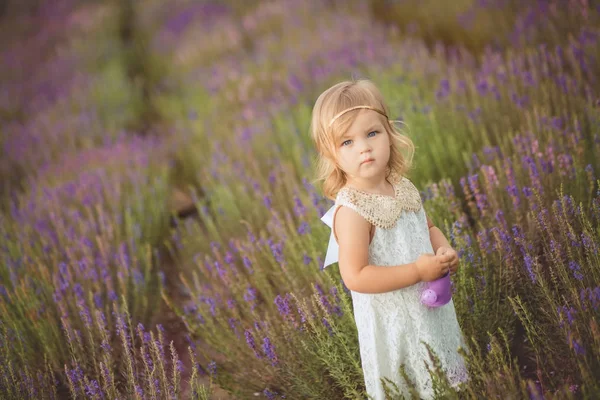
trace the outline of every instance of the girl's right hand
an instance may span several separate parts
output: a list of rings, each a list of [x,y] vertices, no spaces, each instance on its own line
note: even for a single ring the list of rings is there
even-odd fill
[[[428,254],[421,254],[415,262],[417,271],[422,282],[432,281],[442,278],[449,270],[451,255],[444,254],[437,255],[426,253]]]

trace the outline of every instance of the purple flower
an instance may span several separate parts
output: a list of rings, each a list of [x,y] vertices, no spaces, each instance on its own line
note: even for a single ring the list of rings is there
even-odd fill
[[[560,258],[563,255],[562,248],[559,242],[556,241],[552,239],[550,241],[550,245],[551,251],[555,254]]]
[[[312,258],[310,257],[306,254],[304,254],[303,259],[303,261],[304,265],[308,265],[312,262]]]
[[[327,329],[329,333],[330,336],[333,336],[334,333],[332,328],[330,324],[326,318],[324,317],[323,316],[322,321],[324,325]]]
[[[294,208],[294,212],[297,217],[304,217],[306,214],[306,209],[301,200],[298,196],[294,196],[294,201],[295,205]]]
[[[592,290],[591,288],[583,288],[580,293],[580,298],[583,304],[583,307],[584,311],[587,307],[586,301],[584,301],[586,298],[586,294],[587,296],[588,301],[592,303],[592,306],[595,311],[597,309],[600,302],[600,287],[597,287]]]
[[[284,264],[283,249],[283,242],[275,243],[271,240],[273,239],[268,239],[268,243],[275,259],[279,264]]]
[[[483,215],[486,211],[488,202],[487,201],[487,194],[480,193],[476,193],[478,194],[475,194],[476,202],[478,209]]]
[[[477,83],[476,88],[479,93],[481,96],[485,96],[487,94],[489,87],[488,83],[487,81],[482,79]]]
[[[81,318],[87,328],[90,328],[92,324],[92,321],[88,307],[84,303],[80,303],[78,306]]]
[[[267,337],[263,338],[263,351],[266,357],[268,357],[271,361],[271,365],[275,367],[278,363],[278,358],[274,348],[269,338],[270,337]]]
[[[336,314],[338,313],[331,304],[329,300],[321,287],[318,283],[313,284],[319,295],[320,302],[322,303],[326,310],[328,314],[331,314],[335,312]]]
[[[235,299],[231,298],[230,297],[227,301],[227,307],[230,309],[234,309],[236,307],[236,303]]]
[[[100,388],[100,386],[96,380],[92,379],[88,385],[85,385],[85,393],[89,396],[99,396],[103,398],[104,398],[104,394]]]
[[[585,355],[586,352],[584,347],[581,343],[581,342],[574,338],[573,338],[571,333],[569,333],[568,339],[570,344],[572,345],[574,352],[575,350],[576,355]]]
[[[210,361],[207,366],[207,369],[209,373],[212,377],[216,376],[217,372],[217,365],[215,361]]]
[[[536,278],[535,273],[533,270],[534,261],[529,254],[525,254],[524,258],[527,271],[528,271],[531,280],[534,284],[536,282]]]
[[[77,387],[79,382],[82,382],[84,378],[84,374],[83,371],[78,364],[77,365],[76,363],[75,368],[67,370],[67,374],[69,378],[73,383],[74,386]]]
[[[73,290],[76,296],[79,303],[81,303],[85,301],[84,298],[84,292],[82,287],[79,283],[75,283],[74,287],[73,285]]]
[[[238,332],[236,323],[238,322],[235,318],[231,317],[228,320],[229,325],[232,330],[237,337],[239,338],[239,334]]]
[[[477,240],[482,250],[487,254],[489,254],[490,248],[488,233],[487,229],[484,228],[484,229],[478,232],[477,235]]]
[[[267,209],[271,210],[272,206],[272,202],[270,197],[269,195],[265,195],[263,199],[264,204]]]
[[[256,289],[250,286],[249,286],[245,293],[243,297],[245,301],[251,305],[251,309],[252,311],[256,307],[257,291]]]
[[[584,246],[584,248],[594,255],[597,254],[598,249],[596,244],[593,240],[588,234],[582,232],[581,236],[581,240]]]
[[[559,306],[558,309],[559,316],[561,316],[566,313],[567,320],[570,327],[571,326],[574,320],[574,315],[576,314],[576,310],[572,307],[567,308],[566,306]],[[560,321],[560,322],[559,326],[562,327],[563,325],[563,321]]]
[[[285,317],[290,315],[291,310],[288,299],[289,295],[287,295],[284,297],[277,295],[275,299],[274,298],[274,302],[277,306],[278,310],[280,314],[281,315]]]
[[[515,104],[518,108],[523,108],[527,107],[529,100],[528,95],[520,96],[516,93],[514,91],[511,95],[511,99]]]
[[[204,302],[210,306],[210,311],[213,316],[217,315],[216,314],[216,302],[213,298],[209,297],[203,297]]]
[[[103,304],[102,297],[100,293],[95,293],[93,297],[95,307],[99,309],[101,309]]]
[[[263,393],[267,398],[269,400],[274,400],[276,397],[277,393],[275,392],[270,391],[269,389],[265,388],[263,392]]]
[[[439,82],[439,86],[436,92],[436,99],[439,101],[445,98],[449,95],[450,91],[450,84],[448,80],[449,79],[443,79]]]
[[[102,340],[101,347],[106,353],[110,353],[111,351],[111,347],[107,340]]]
[[[553,117],[551,120],[551,127],[557,130],[561,132],[564,127],[563,120],[559,117]]]
[[[570,260],[568,265],[571,271],[573,271],[573,274],[576,279],[580,281],[583,279],[583,275],[579,272],[580,270],[580,266],[576,261],[572,260]]]
[[[226,275],[227,270],[222,265],[219,261],[215,261],[214,264],[215,269],[216,269],[219,276],[222,277],[225,275]]]
[[[253,272],[252,263],[250,259],[246,256],[243,257],[243,262],[244,266],[251,275]]]
[[[244,333],[245,333],[246,342],[251,349],[252,349],[254,353],[257,358],[262,358],[262,355],[258,352],[255,341],[254,337],[249,329],[246,329]]]
[[[309,234],[311,231],[310,225],[305,221],[303,221],[300,225],[298,229],[298,232],[300,235]]]

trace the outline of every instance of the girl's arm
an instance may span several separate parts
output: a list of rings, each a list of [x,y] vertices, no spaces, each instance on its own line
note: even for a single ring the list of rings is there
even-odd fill
[[[339,265],[342,278],[347,288],[353,291],[363,293],[383,293],[413,285],[421,281],[415,262],[396,266],[382,266],[368,265],[368,250],[370,242],[370,224],[361,216],[349,208],[342,206],[337,209],[333,219],[333,231],[339,246]]]
[[[442,246],[446,247],[451,248],[451,247],[445,236],[441,230],[435,226],[427,215],[427,223],[428,225],[430,238],[434,253],[435,254],[437,253],[437,249]]]

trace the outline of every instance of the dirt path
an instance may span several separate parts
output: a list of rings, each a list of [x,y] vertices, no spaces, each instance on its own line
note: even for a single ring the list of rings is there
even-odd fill
[[[155,324],[162,324],[165,330],[165,339],[166,343],[173,342],[179,357],[184,366],[184,370],[181,375],[181,398],[186,399],[191,398],[189,382],[192,370],[192,363],[188,349],[189,344],[185,337],[189,332],[183,320],[163,301]],[[165,288],[168,295],[176,304],[182,305],[190,299],[183,291],[180,284],[176,266],[170,256],[165,249],[161,249],[161,254],[160,258],[162,261],[161,269],[165,275]],[[172,194],[171,207],[181,219],[188,218],[195,218],[196,214],[193,210],[194,206],[192,199],[181,191],[174,190]],[[232,400],[236,399],[226,391],[213,384],[211,399],[218,400]],[[203,359],[198,353],[198,362],[203,366],[207,365],[208,360]],[[208,386],[209,382],[208,377],[202,377],[201,382]]]

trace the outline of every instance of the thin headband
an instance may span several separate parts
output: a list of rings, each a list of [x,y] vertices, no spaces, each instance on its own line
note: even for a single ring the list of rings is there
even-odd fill
[[[331,127],[334,121],[344,114],[350,111],[358,109],[369,109],[375,111],[379,113],[388,119],[387,115],[381,110],[370,106],[366,106],[362,105],[364,106],[356,106],[348,108],[340,112],[333,117],[330,122],[328,126],[329,127]]]

